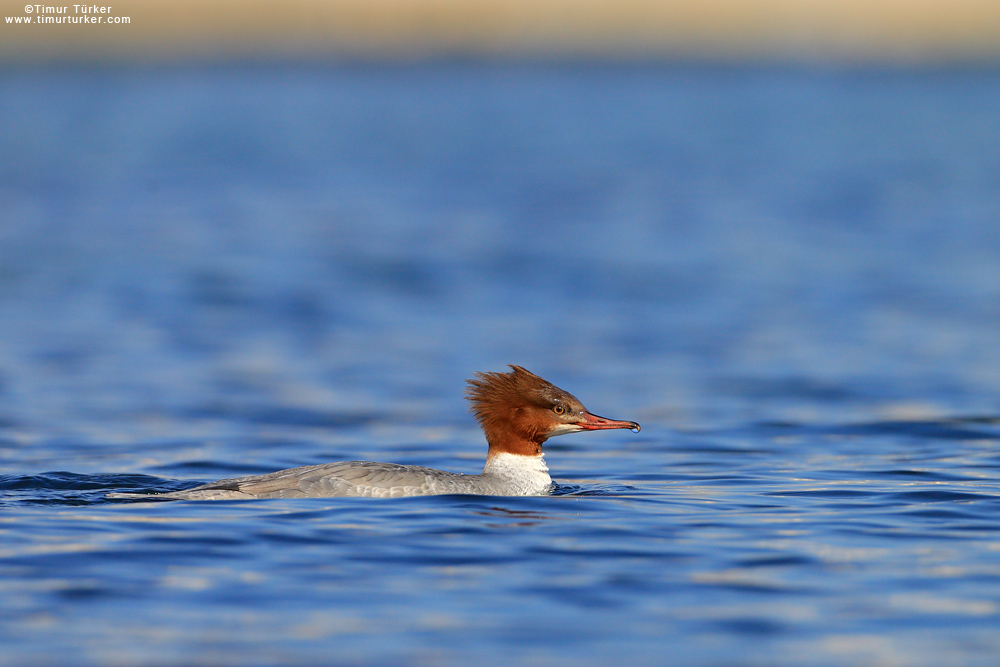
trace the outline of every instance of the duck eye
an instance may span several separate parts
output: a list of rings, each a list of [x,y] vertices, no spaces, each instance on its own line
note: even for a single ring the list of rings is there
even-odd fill
[[[553,407],[553,411],[558,415],[562,415],[566,412],[566,408],[561,405],[557,405]]]

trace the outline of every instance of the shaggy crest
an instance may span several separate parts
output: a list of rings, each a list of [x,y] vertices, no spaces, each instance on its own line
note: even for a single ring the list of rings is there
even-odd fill
[[[520,366],[510,364],[511,372],[477,372],[475,378],[467,380],[466,398],[471,402],[470,410],[485,431],[489,434],[492,428],[511,422],[511,415],[519,409],[530,405],[546,409],[557,403],[582,406],[574,396]]]

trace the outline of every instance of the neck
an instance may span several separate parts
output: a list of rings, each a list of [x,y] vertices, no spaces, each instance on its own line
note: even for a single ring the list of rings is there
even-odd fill
[[[488,453],[488,459],[503,453],[533,457],[542,455],[542,443],[546,441],[544,437],[532,437],[532,433],[527,436],[519,434],[510,429],[491,429],[485,434],[489,446]]]

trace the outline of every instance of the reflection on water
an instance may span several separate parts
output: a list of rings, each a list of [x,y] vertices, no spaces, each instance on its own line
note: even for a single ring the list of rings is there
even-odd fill
[[[0,119],[21,130],[2,140],[0,256],[0,661],[6,664],[422,664],[571,663],[800,665],[994,665],[999,657],[1000,376],[1000,237],[997,233],[1000,78],[992,71],[897,72],[453,63],[402,67],[316,67],[8,72],[0,83]],[[110,502],[108,491],[166,492],[221,478],[339,460],[371,459],[479,473],[487,449],[460,396],[466,376],[520,363],[571,391],[597,412],[639,420],[643,433],[567,435],[545,444],[557,491],[547,498],[439,497],[376,501],[345,499],[195,503]]]

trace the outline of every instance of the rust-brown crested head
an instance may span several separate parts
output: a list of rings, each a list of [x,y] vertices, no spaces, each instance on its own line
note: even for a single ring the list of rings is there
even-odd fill
[[[492,453],[503,451],[516,454],[540,455],[542,443],[550,437],[576,431],[621,428],[639,429],[638,423],[608,420],[589,413],[576,397],[520,366],[510,365],[511,372],[493,372],[477,373],[475,378],[468,380],[466,395],[471,404],[470,409],[483,429]]]

